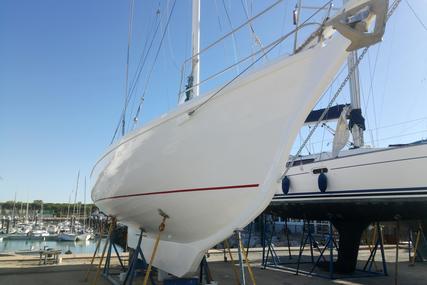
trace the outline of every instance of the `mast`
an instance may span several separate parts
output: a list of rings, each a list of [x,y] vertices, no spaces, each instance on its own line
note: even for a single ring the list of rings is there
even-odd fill
[[[359,70],[356,64],[358,56],[357,51],[352,51],[349,55],[347,60],[348,62],[348,67],[349,73],[354,67],[354,71],[351,76],[349,81],[350,91],[351,106],[350,119],[350,130],[352,134],[354,146],[356,147],[360,147],[364,145],[364,140],[363,131],[365,130],[364,119],[362,115],[360,95],[360,91]],[[345,4],[350,0],[343,0],[343,3]]]
[[[200,49],[200,0],[193,0],[192,3],[192,68],[190,77],[191,83],[189,87],[192,87],[191,97],[199,96],[199,87],[200,77],[199,79],[200,71],[200,53],[199,55]]]
[[[70,212],[70,210],[71,200],[72,190],[69,195],[68,203],[67,216],[67,220],[66,218],[67,222],[69,220]]]
[[[29,213],[29,204],[28,193],[27,195],[27,199],[26,208],[25,223],[28,223],[29,220],[28,219],[29,215],[28,217]]]
[[[14,228],[15,225],[15,219],[16,203],[16,193],[15,191],[14,200],[12,214],[12,222]]]
[[[43,224],[43,217],[44,213],[43,200],[41,202],[40,217],[40,224]]]
[[[361,117],[363,120],[361,108],[360,92],[359,69],[355,65],[358,56],[356,51],[352,51],[348,57],[348,67],[350,71],[353,67],[355,69],[349,80],[350,90],[351,106],[350,121],[356,121],[355,125],[349,124],[352,125],[351,130],[353,141],[355,147],[360,147],[364,145],[364,137],[363,135],[364,127],[357,123]]]
[[[77,207],[77,195],[79,183],[80,169],[78,172],[76,185],[74,201],[73,208],[73,214],[72,212],[73,217],[71,219],[71,227],[73,233],[75,230],[75,223]]]
[[[83,215],[83,224],[84,226],[83,228],[85,231],[86,227],[86,177],[85,175],[84,182],[84,194]]]

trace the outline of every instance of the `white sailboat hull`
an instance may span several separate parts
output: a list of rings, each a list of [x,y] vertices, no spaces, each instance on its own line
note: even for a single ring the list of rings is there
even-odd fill
[[[77,235],[73,233],[62,233],[58,234],[58,240],[63,241],[76,241],[77,237]]]
[[[161,218],[158,212],[159,208],[169,215],[154,263],[156,267],[180,277],[196,271],[205,251],[231,235],[233,231],[246,225],[264,210],[271,200],[279,184],[277,180],[284,169],[289,152],[295,137],[304,120],[347,57],[345,50],[350,42],[338,34],[325,45],[320,45],[291,57],[276,62],[263,69],[253,73],[229,86],[209,100],[210,94],[196,98],[180,106],[173,112],[126,136],[108,150],[95,166],[92,175],[92,199],[103,212],[116,216],[118,220],[130,226],[129,244],[135,246],[137,237],[135,231],[142,226],[147,235],[143,242],[143,251],[149,260]],[[189,115],[197,106],[201,106],[194,114]]]
[[[287,175],[290,182],[289,192],[285,195],[280,187],[278,188],[272,205],[286,204],[286,207],[310,202],[315,203],[320,207],[321,203],[328,203],[331,213],[333,202],[337,203],[344,202],[348,204],[352,201],[359,203],[366,201],[371,203],[393,201],[402,205],[408,202],[414,201],[427,203],[427,178],[425,174],[425,167],[427,163],[427,144],[423,144],[372,150],[366,149],[358,149],[347,152],[352,154],[332,159],[328,159],[302,165],[298,165],[298,161],[295,162],[296,166],[291,167]],[[318,187],[318,176],[317,169],[327,170],[327,189],[323,194]],[[381,205],[377,204],[369,215],[373,218],[377,215],[382,214]],[[356,214],[357,208],[348,209]],[[384,204],[385,208],[389,208],[389,205]],[[359,216],[364,214],[359,212]]]
[[[79,241],[88,241],[90,239],[91,235],[88,233],[82,233],[84,234],[80,234],[76,236],[76,240]]]

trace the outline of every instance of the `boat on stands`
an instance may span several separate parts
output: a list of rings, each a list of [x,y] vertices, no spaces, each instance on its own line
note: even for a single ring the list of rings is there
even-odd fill
[[[282,217],[312,220],[327,220],[332,222],[340,236],[337,260],[333,270],[343,273],[352,273],[356,267],[359,246],[362,233],[372,222],[402,220],[427,220],[427,180],[423,169],[427,162],[427,140],[421,140],[404,144],[392,144],[387,147],[371,147],[364,143],[365,120],[362,115],[358,70],[356,68],[350,80],[350,95],[351,103],[336,110],[315,110],[305,119],[308,124],[318,123],[315,114],[326,112],[326,120],[337,119],[336,129],[332,145],[332,151],[306,155],[290,156],[288,164],[288,170],[268,209],[269,212]],[[356,56],[353,52],[348,59],[349,69],[353,68]],[[343,148],[350,143],[350,149]]]
[[[190,87],[189,93],[194,95],[192,99],[178,105],[176,109],[125,135],[108,149],[95,165],[91,176],[93,202],[103,211],[129,226],[129,245],[135,247],[139,228],[143,228],[145,232],[142,249],[146,258],[150,260],[161,219],[160,212],[168,215],[153,266],[176,276],[192,274],[197,270],[206,250],[232,235],[235,230],[243,228],[261,213],[269,204],[281,182],[281,176],[294,140],[300,127],[344,62],[350,50],[378,42],[383,34],[385,11],[380,10],[386,1],[352,1],[333,17],[326,21],[306,45],[291,56],[281,58],[234,80],[213,91],[201,96]],[[358,31],[354,27],[352,19],[357,18],[360,22],[369,21],[376,16],[375,29],[368,33]],[[198,75],[194,74],[198,67],[193,66],[193,86],[198,86]],[[193,63],[198,64],[199,53],[197,47],[193,53]],[[194,0],[193,11],[197,20],[199,5]]]

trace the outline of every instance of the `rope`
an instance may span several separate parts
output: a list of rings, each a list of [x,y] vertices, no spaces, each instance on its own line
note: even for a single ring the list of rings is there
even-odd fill
[[[320,117],[316,123],[310,131],[307,137],[299,149],[296,154],[292,159],[290,163],[288,163],[284,172],[279,178],[278,182],[282,181],[288,172],[290,168],[298,158],[303,150],[305,146],[309,141],[317,128],[323,120],[337,98],[340,94],[360,63],[366,54],[369,49],[369,46],[365,47],[360,55],[357,59],[354,65],[349,71],[346,77],[341,84],[337,90],[327,106]],[[387,21],[392,15],[395,11],[401,0],[395,0],[390,9],[387,16]]]

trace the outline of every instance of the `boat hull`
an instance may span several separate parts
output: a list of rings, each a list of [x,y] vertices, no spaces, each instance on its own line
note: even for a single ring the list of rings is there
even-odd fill
[[[178,107],[175,111],[126,136],[108,150],[95,166],[92,175],[92,199],[102,211],[116,217],[130,227],[129,244],[135,247],[138,229],[142,227],[147,235],[143,242],[144,256],[149,259],[161,219],[159,209],[169,215],[154,263],[156,267],[180,277],[196,271],[205,251],[228,237],[237,229],[244,227],[267,207],[277,188],[278,182],[294,139],[304,120],[345,60],[347,54],[344,50],[349,42],[338,34],[326,44],[317,46],[294,56],[280,60],[232,84],[211,97],[215,92],[199,97]]]
[[[60,241],[76,241],[77,237],[77,235],[75,234],[68,234],[60,233],[59,235],[58,233],[57,239]]]
[[[380,150],[366,151],[356,154],[292,167],[288,173],[290,185],[288,194],[283,194],[282,189],[278,189],[269,208],[272,212],[287,217],[326,220],[336,219],[345,220],[356,220],[379,221],[393,220],[397,217],[408,220],[427,218],[425,210],[427,206],[427,178],[423,172],[427,163],[427,143],[402,147],[392,147]],[[328,182],[326,191],[322,193],[318,188],[318,175],[312,172],[317,169],[329,169],[326,174]]]

